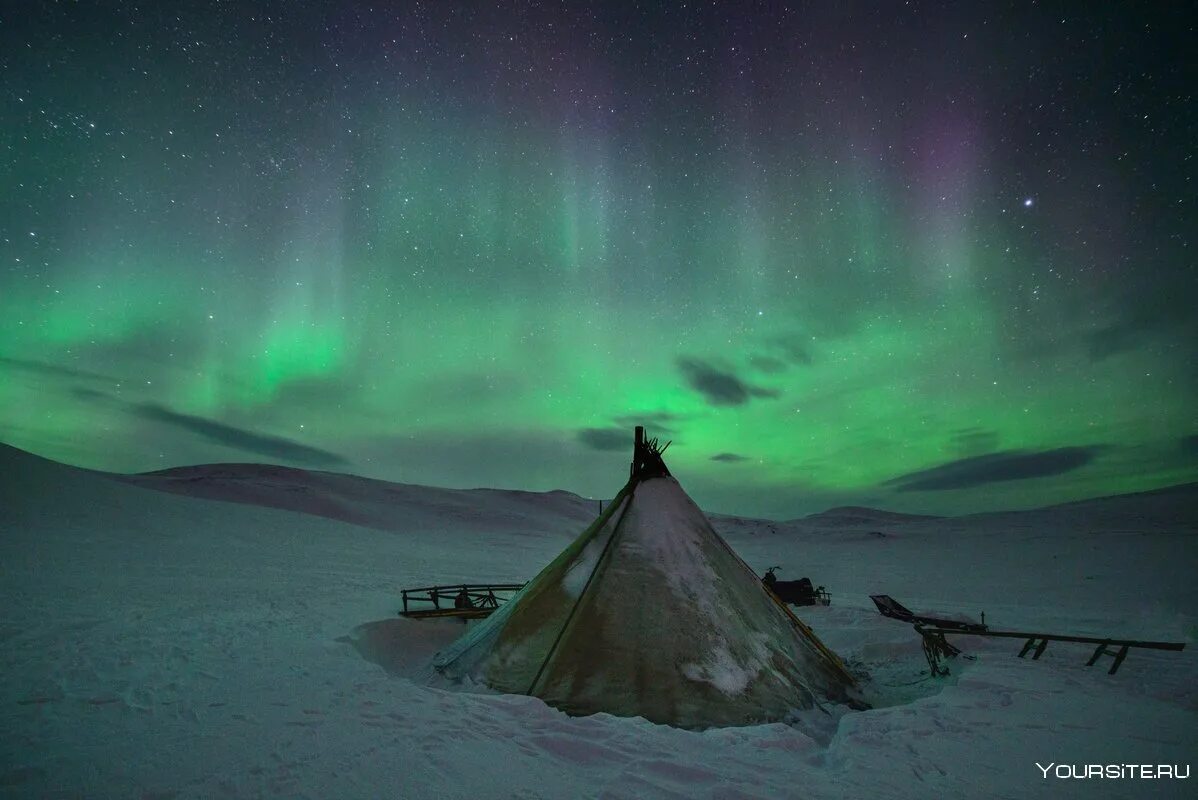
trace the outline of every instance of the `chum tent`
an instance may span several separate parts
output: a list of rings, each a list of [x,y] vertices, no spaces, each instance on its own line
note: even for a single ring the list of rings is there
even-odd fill
[[[436,657],[433,667],[449,680],[477,682],[502,692],[532,695],[574,716],[603,712],[693,729],[782,721],[791,711],[840,702],[857,706],[853,679],[839,659],[769,591],[720,536],[666,468],[655,440],[646,442],[638,426],[630,480],[592,525],[507,603]]]

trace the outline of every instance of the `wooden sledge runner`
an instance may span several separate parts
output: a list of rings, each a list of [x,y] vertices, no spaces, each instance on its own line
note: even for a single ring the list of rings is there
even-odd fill
[[[1032,651],[1032,660],[1038,660],[1045,650],[1049,641],[1059,641],[1098,644],[1097,648],[1085,666],[1093,666],[1103,654],[1115,658],[1107,674],[1113,675],[1123,662],[1131,648],[1153,649],[1172,651],[1182,651],[1186,643],[1176,642],[1144,641],[1081,636],[1003,631],[949,629],[941,627],[929,627],[916,623],[914,627],[923,638],[925,650],[933,676],[949,673],[940,663],[941,657],[954,658],[960,651],[944,639],[946,634],[961,634],[993,637],[1026,639],[1025,644],[1017,656],[1022,658]]]

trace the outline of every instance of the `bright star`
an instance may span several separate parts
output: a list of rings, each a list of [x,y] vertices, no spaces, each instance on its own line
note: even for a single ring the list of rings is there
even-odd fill
[[[1023,204],[1026,207],[1031,207],[1033,204],[1033,199],[1029,197],[1024,199]]]

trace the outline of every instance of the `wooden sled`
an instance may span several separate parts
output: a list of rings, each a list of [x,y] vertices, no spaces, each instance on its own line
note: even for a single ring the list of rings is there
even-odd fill
[[[524,584],[457,584],[415,588],[402,590],[403,609],[399,613],[402,617],[419,619],[451,617],[466,620],[487,617],[523,588]]]
[[[915,614],[888,595],[870,595],[870,599],[874,602],[880,613],[885,616],[905,622],[915,624],[932,626],[941,629],[957,632],[983,632],[989,629],[984,623],[973,623],[919,615]]]

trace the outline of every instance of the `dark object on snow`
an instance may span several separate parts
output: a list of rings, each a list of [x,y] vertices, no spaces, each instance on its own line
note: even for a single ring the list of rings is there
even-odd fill
[[[988,629],[984,622],[984,613],[982,623],[974,623],[917,615],[895,600],[888,595],[870,595],[870,599],[874,602],[880,613],[885,616],[905,622],[917,624],[929,625],[939,628],[959,632],[982,632]]]
[[[809,578],[804,577],[796,581],[779,581],[774,572],[781,568],[776,566],[769,568],[762,580],[763,584],[768,588],[784,603],[795,605],[830,605],[830,595],[823,586],[815,588]]]
[[[1115,659],[1107,674],[1115,674],[1131,648],[1137,648],[1179,651],[1184,650],[1185,644],[1176,642],[1140,641],[1078,636],[1002,631],[973,631],[935,627],[926,627],[917,623],[914,627],[924,640],[924,648],[933,676],[949,674],[948,668],[940,665],[940,658],[952,658],[962,652],[945,640],[945,634],[966,634],[982,636],[1027,639],[1018,656],[1022,658],[1031,651],[1033,660],[1038,660],[1045,650],[1049,641],[1089,643],[1099,645],[1085,666],[1093,666],[1102,655],[1109,655]]]
[[[410,618],[455,617],[466,619],[487,617],[522,588],[525,584],[459,584],[416,588],[402,590],[403,609],[399,615]],[[426,603],[432,606],[410,608],[408,603]]]
[[[464,585],[458,595],[456,596],[454,605],[455,609],[469,609],[474,607],[474,603]]]
[[[926,630],[918,623],[913,627],[921,634],[923,650],[929,665],[931,677],[946,676],[950,674],[949,669],[941,664],[942,660],[955,657],[962,653],[958,648],[947,642],[943,631],[935,630]]]

